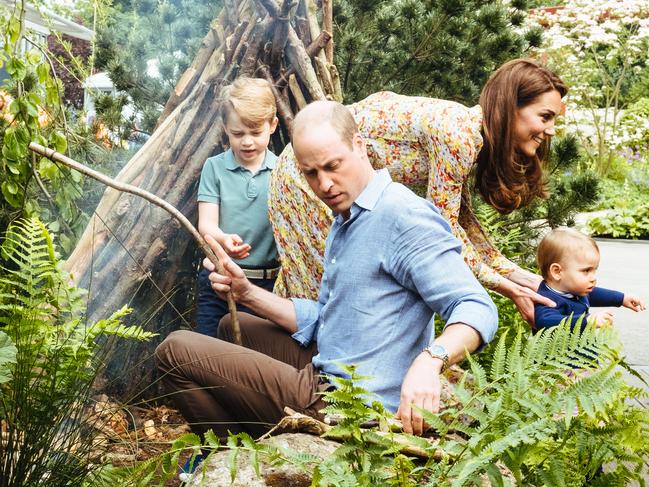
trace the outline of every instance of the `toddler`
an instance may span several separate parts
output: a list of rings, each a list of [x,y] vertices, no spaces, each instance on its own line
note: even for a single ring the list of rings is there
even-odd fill
[[[539,287],[538,293],[557,303],[555,308],[537,304],[535,306],[535,327],[539,329],[557,326],[564,318],[570,318],[573,326],[583,316],[582,326],[591,321],[598,327],[612,322],[612,315],[609,311],[589,312],[590,307],[624,306],[637,312],[645,309],[645,304],[636,296],[612,290],[596,287],[596,272],[599,266],[600,256],[598,246],[592,238],[572,228],[560,227],[553,230],[543,238],[538,248],[537,261],[544,280]]]

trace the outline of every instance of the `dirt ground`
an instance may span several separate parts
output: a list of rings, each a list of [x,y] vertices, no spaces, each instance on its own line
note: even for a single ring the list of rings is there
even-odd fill
[[[131,406],[125,407],[111,401],[105,394],[95,398],[94,415],[94,422],[102,432],[97,440],[98,448],[98,460],[104,463],[109,463],[117,467],[131,466],[157,456],[168,450],[174,440],[191,430],[179,411],[163,405],[148,407]],[[176,487],[180,485],[179,480],[175,478],[164,485],[168,487]],[[189,452],[182,454],[179,463],[183,464],[189,456]]]

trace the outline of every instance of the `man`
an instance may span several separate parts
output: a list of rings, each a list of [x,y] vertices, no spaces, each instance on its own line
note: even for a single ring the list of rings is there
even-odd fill
[[[240,315],[243,347],[183,331],[173,333],[156,349],[156,356],[178,407],[197,433],[212,427],[220,438],[242,430],[258,436],[283,416],[283,406],[314,415],[325,405],[317,392],[331,387],[326,377],[343,375],[339,364],[357,364],[359,375],[371,377],[361,384],[402,420],[405,431],[420,435],[425,427],[420,409],[436,412],[439,408],[440,374],[444,367],[459,360],[492,339],[497,327],[497,310],[460,256],[460,245],[435,207],[403,186],[392,182],[386,170],[375,172],[368,159],[364,141],[351,114],[343,105],[333,102],[315,102],[296,115],[293,128],[293,148],[302,173],[317,196],[330,207],[336,217],[326,244],[325,269],[318,301],[282,298],[251,284],[240,269],[224,252],[217,252],[227,275],[209,274],[213,289],[220,294],[231,290],[236,300],[268,319]],[[442,334],[435,339],[433,323],[435,311],[448,323]],[[231,332],[227,317],[219,328],[219,338],[229,339]]]

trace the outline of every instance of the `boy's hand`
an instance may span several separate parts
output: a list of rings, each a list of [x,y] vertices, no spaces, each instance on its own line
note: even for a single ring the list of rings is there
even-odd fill
[[[250,253],[251,247],[249,244],[243,242],[240,236],[236,234],[224,234],[220,242],[219,242],[229,256],[235,259],[242,259],[248,257]]]
[[[224,269],[225,274],[220,274],[216,272],[214,264],[206,257],[203,261],[203,266],[211,272],[208,277],[212,288],[221,298],[225,300],[227,292],[231,291],[234,299],[237,302],[245,297],[252,285],[246,277],[240,267],[229,258],[224,252],[222,248],[215,245],[215,240],[210,235],[206,235],[205,239],[207,244],[211,247],[220,261]]]
[[[591,313],[588,317],[588,323],[593,322],[598,329],[605,326],[613,326],[613,316],[611,312],[607,311],[600,311],[595,313]]]
[[[624,294],[624,299],[622,305],[627,308],[631,309],[636,312],[642,311],[646,309],[645,303],[641,299],[636,296],[628,294]]]

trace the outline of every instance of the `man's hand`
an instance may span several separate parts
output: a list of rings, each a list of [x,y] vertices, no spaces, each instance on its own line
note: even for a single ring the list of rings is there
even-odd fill
[[[243,242],[242,238],[236,234],[223,234],[223,237],[219,241],[219,242],[227,254],[231,257],[235,259],[243,259],[249,256],[251,248],[249,244]]]
[[[646,309],[645,303],[641,299],[634,295],[626,294],[625,292],[624,299],[622,305],[625,307],[637,312],[642,311]]]
[[[234,300],[238,302],[243,299],[250,292],[252,285],[245,275],[240,267],[234,263],[217,243],[212,236],[206,234],[205,238],[206,242],[212,249],[221,263],[225,271],[225,275],[215,272],[215,266],[209,259],[205,258],[203,262],[204,267],[210,271],[209,278],[213,289],[221,298],[225,300],[225,295],[228,291],[232,292]]]
[[[435,413],[439,411],[441,387],[440,378],[441,369],[443,364],[441,359],[433,358],[427,352],[422,352],[413,362],[406,375],[402,384],[400,402],[396,417],[402,421],[404,432],[419,435],[424,432],[426,427],[421,412],[418,408]]]
[[[587,320],[590,323],[594,323],[597,328],[608,326],[613,326],[613,314],[609,311],[600,311],[598,312],[589,314]]]

